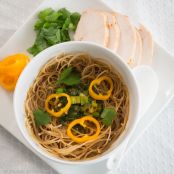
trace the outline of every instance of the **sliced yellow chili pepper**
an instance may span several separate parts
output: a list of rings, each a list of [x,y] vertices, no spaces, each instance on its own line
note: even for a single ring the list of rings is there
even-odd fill
[[[17,54],[10,56],[7,57],[1,61],[0,62],[0,74],[10,75],[14,76],[15,75],[20,75],[21,71],[22,71],[29,61],[29,57],[27,55],[20,53],[18,54]]]
[[[91,97],[97,100],[105,100],[109,99],[110,96],[112,92],[113,88],[113,82],[111,78],[106,76],[102,76],[98,78],[93,80],[90,84],[89,89],[89,93]],[[99,84],[103,81],[107,81],[108,82],[110,86],[109,90],[108,90],[106,95],[102,95],[101,93],[97,94],[93,89],[94,85],[101,85]]]
[[[75,142],[78,143],[82,143],[87,142],[87,141],[96,139],[99,135],[101,130],[99,122],[93,117],[89,115],[90,116],[85,116],[79,119],[77,119],[71,122],[68,127],[67,131],[67,135]],[[76,125],[80,124],[81,126],[85,128],[89,128],[86,124],[85,122],[87,121],[91,122],[96,126],[96,130],[95,134],[91,135],[85,134],[81,137],[79,137],[73,134],[72,132],[72,128]]]
[[[66,113],[69,109],[71,106],[71,99],[69,95],[65,93],[61,93],[59,94],[52,94],[48,96],[45,102],[45,107],[46,111],[52,115],[52,116],[59,117]],[[55,111],[52,107],[52,110],[49,105],[52,99],[55,99],[56,101],[60,101],[58,100],[62,97],[66,97],[67,101],[67,103],[62,109],[61,107],[59,111]],[[61,104],[60,102],[59,104]]]
[[[29,61],[29,57],[24,54],[17,54],[10,56],[0,61],[0,85],[7,90],[11,91],[15,88],[16,84],[17,81],[20,75],[20,74]]]
[[[18,78],[14,76],[10,76],[6,75],[8,76],[1,76],[0,79],[0,85],[7,90],[10,91],[14,90],[14,89],[16,85],[17,79]]]

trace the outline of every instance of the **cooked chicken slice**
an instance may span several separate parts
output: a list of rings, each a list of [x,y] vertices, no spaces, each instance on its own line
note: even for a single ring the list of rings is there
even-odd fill
[[[134,57],[135,61],[135,62],[134,66],[139,65],[141,61],[142,57],[142,41],[139,33],[136,29],[136,49]]]
[[[142,25],[140,25],[139,30],[138,30],[140,34],[142,41],[142,58],[140,62],[140,64],[150,64],[152,63],[153,53],[153,49],[154,49],[153,45],[153,41],[151,33]]]
[[[117,22],[115,16],[111,13],[105,13],[107,16],[107,24],[109,31],[109,36],[108,45],[107,47],[113,51],[115,52],[117,51],[120,39],[120,30]]]
[[[136,31],[134,27],[127,16],[124,15],[119,13],[115,13],[116,18],[120,29],[120,41],[119,46],[117,52],[123,59],[127,63],[131,65],[132,64],[134,64],[134,58],[136,47]]]
[[[74,39],[80,41],[89,41],[97,43],[105,47],[107,47],[109,35],[109,32],[107,26],[107,16],[102,13],[98,11],[92,10],[88,10],[84,12],[82,14],[75,33]]]

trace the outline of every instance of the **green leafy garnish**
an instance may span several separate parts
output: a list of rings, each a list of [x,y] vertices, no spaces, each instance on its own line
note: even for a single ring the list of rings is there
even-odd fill
[[[98,112],[94,112],[91,114],[95,117],[99,117],[100,115],[100,113]]]
[[[66,68],[61,72],[60,77],[57,82],[59,84],[64,84],[70,86],[76,85],[80,83],[80,73],[73,69],[75,68],[72,67],[68,67]]]
[[[80,15],[79,13],[75,12],[73,13],[72,13],[70,17],[71,23],[69,25],[69,29],[72,29],[74,32],[76,29],[76,28],[81,16]]]
[[[43,111],[44,110],[39,109],[35,109],[37,110],[33,111],[34,119],[37,126],[40,126],[48,124],[51,120],[51,118],[48,113]]]
[[[66,8],[62,8],[58,10],[59,11],[57,12],[62,14],[62,18],[65,19],[71,15],[71,14]]]
[[[54,12],[49,15],[45,17],[45,20],[48,22],[56,22],[60,15],[61,17],[62,14],[55,12]]]
[[[101,116],[103,124],[107,126],[110,126],[112,123],[117,114],[114,108],[105,108],[102,113]]]
[[[61,117],[60,118],[59,120],[61,124],[63,124],[69,122],[70,122],[81,117],[82,115],[83,117],[83,113],[79,110],[81,110],[80,105],[75,105],[77,104],[73,105],[72,105],[69,110],[67,115],[65,115]]]
[[[32,47],[28,48],[28,52],[35,56],[36,55],[43,50],[53,45],[64,42],[69,41],[70,41],[70,39],[69,32],[72,31],[74,32],[80,19],[80,14],[76,12],[74,13],[69,12],[67,9],[63,8],[57,11],[56,11],[51,8],[47,8],[47,9],[41,11],[38,15],[38,19],[35,24],[34,27],[34,28],[36,32],[36,39]]]
[[[51,8],[46,8],[46,9],[42,11],[38,14],[38,18],[41,20],[43,20],[49,15],[53,13],[55,11]]]
[[[65,93],[66,91],[66,89],[64,88],[57,88],[56,91],[57,94],[61,93]]]
[[[66,68],[61,72],[60,76],[59,81],[61,81],[67,77],[71,74],[73,68],[72,67],[68,67]]]

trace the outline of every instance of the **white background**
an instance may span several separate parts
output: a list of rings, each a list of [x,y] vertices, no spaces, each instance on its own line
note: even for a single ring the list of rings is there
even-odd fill
[[[117,174],[174,174],[174,101],[173,99],[166,109],[161,113],[157,119],[142,136],[126,156],[119,169]],[[114,8],[130,15],[132,19],[140,21],[150,29],[156,41],[174,55],[174,0],[104,0]],[[57,174],[55,172],[37,157],[2,128],[0,126],[0,174]],[[43,0],[0,0],[0,46],[2,46],[19,27],[24,23],[26,19]],[[174,77],[174,74],[170,75]],[[8,105],[7,110],[8,112]]]

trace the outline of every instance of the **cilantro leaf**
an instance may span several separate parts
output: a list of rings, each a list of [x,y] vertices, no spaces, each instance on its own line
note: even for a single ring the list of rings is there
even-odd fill
[[[79,13],[75,12],[71,14],[70,19],[71,19],[71,23],[69,25],[69,29],[72,29],[74,32],[76,29],[76,28],[81,16],[80,15]]]
[[[78,22],[80,18],[80,14],[75,12],[73,13],[72,13],[65,8],[60,9],[57,11],[56,11],[51,8],[46,8],[46,9],[39,12],[37,21],[36,22],[34,26],[34,30],[36,31],[36,38],[34,43],[27,51],[34,56],[36,55],[43,50],[53,45],[71,40],[70,35],[69,33],[73,31],[74,32],[77,26]]]
[[[69,29],[69,25],[71,21],[70,22],[70,17],[67,17],[63,25],[62,29],[64,30],[68,30]]]
[[[102,113],[101,115],[102,121],[104,125],[109,126],[111,125],[114,119],[117,115],[117,114],[114,108],[105,108]]]
[[[65,84],[69,86],[71,86],[76,85],[80,83],[80,77],[79,73],[75,72],[72,72],[71,74],[61,81],[61,83]]]
[[[56,36],[59,43],[61,42],[61,30],[59,28],[56,33]]]
[[[57,94],[66,92],[66,89],[64,88],[57,88],[56,91]]]
[[[71,41],[70,40],[70,38],[68,30],[63,30],[62,28],[61,33],[61,42]]]
[[[41,51],[47,48],[48,47],[48,43],[46,41],[43,36],[43,33],[40,32],[37,37],[33,46],[27,49],[27,51],[33,55],[35,55],[39,53]]]
[[[64,84],[70,86],[76,85],[80,83],[80,74],[76,71],[72,68],[74,67],[68,67],[64,69],[60,75],[60,77],[57,82],[59,84]]]
[[[38,19],[34,26],[35,31],[36,30],[40,30],[43,26],[45,22],[44,21],[39,19],[39,21]]]
[[[68,67],[66,68],[61,72],[60,76],[59,81],[61,81],[70,75],[72,71],[72,67]]]
[[[51,8],[47,8],[43,10],[38,14],[39,19],[44,20],[45,20],[45,18],[49,15],[55,11]]]
[[[57,22],[44,22],[43,27],[41,28],[41,30],[40,30],[42,32],[44,29],[48,29],[51,28],[52,29],[53,28],[53,29],[56,29],[61,27],[58,27],[58,25]],[[53,32],[51,31],[51,32]],[[51,33],[53,35],[52,33]]]
[[[34,56],[38,54],[38,50],[37,45],[34,44],[33,46],[27,49],[28,52]]]
[[[61,14],[56,12],[54,12],[49,15],[45,17],[45,20],[49,22],[56,22],[59,17],[60,15],[61,17]]]
[[[71,15],[71,14],[66,8],[62,8],[57,11],[57,12],[62,14],[62,15],[64,18],[65,19]]]
[[[34,119],[37,126],[40,126],[48,124],[51,120],[51,118],[48,113],[43,111],[44,110],[39,109],[35,109],[37,110],[33,111]]]

